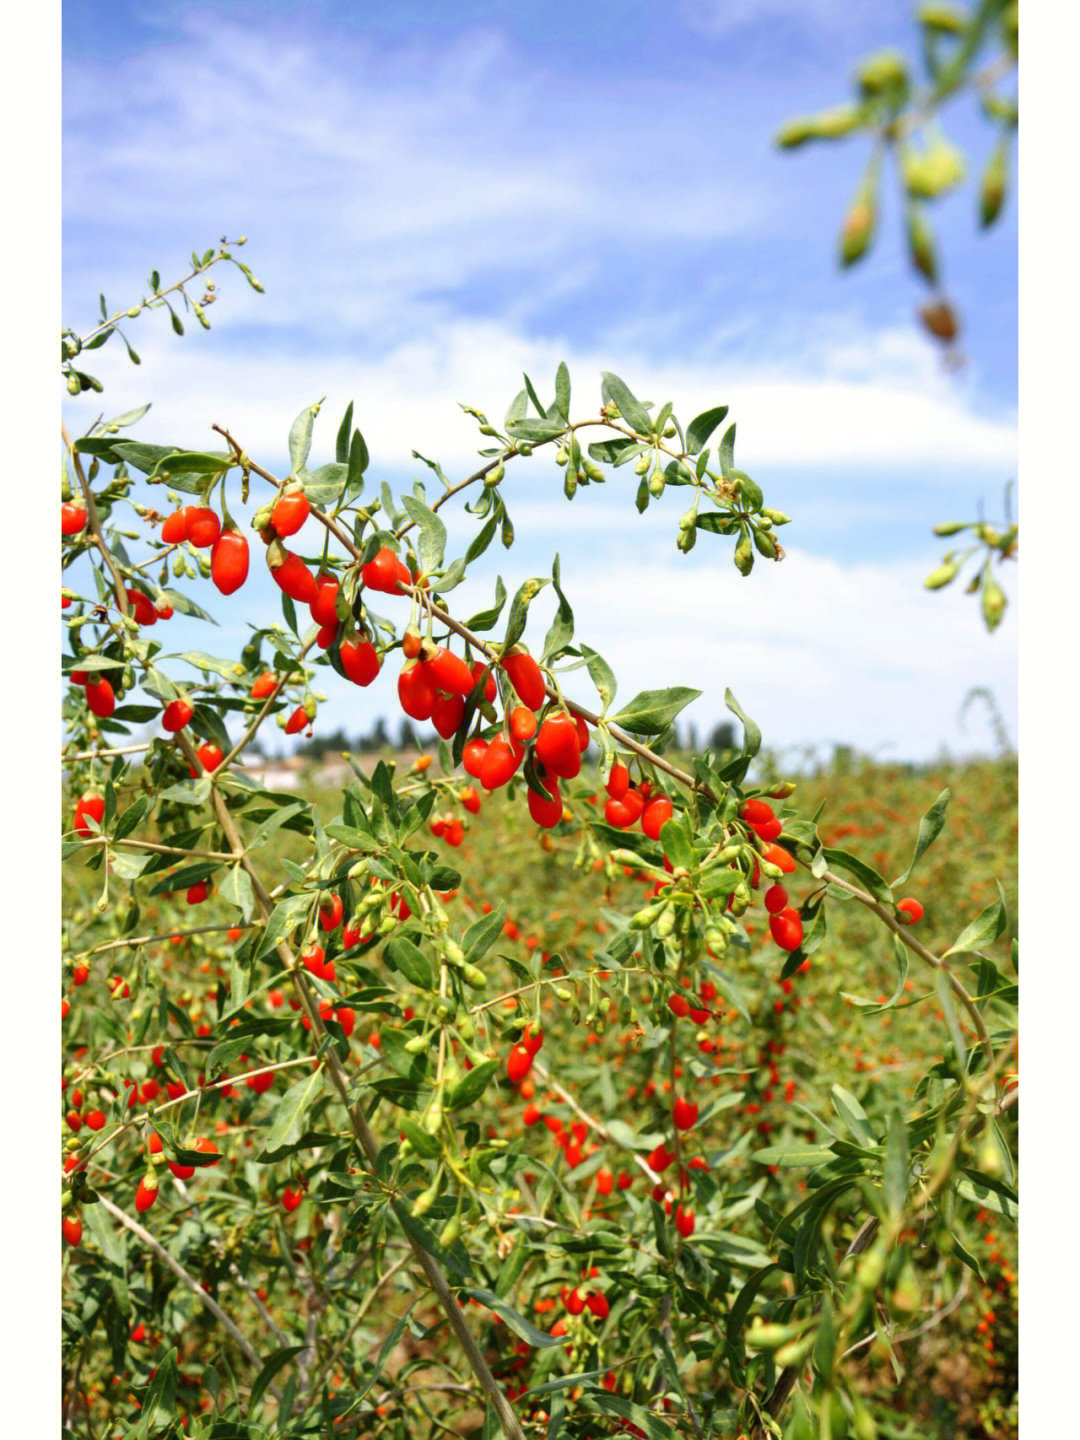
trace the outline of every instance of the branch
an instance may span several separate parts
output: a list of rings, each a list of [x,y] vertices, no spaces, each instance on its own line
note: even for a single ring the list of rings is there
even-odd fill
[[[194,1278],[160,1243],[150,1232],[106,1197],[99,1194],[98,1202],[109,1213],[154,1252],[233,1337],[256,1368],[261,1370],[262,1360],[249,1341],[232,1320]],[[282,1394],[272,1381],[268,1387],[272,1396],[280,1402]]]

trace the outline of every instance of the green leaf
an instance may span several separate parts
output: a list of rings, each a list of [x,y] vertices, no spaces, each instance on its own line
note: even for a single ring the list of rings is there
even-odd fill
[[[360,431],[354,430],[349,448],[347,472],[347,488],[350,495],[355,496],[363,491],[363,476],[369,464],[370,458],[367,446]]]
[[[507,433],[514,438],[530,443],[541,443],[553,440],[564,433],[566,425],[562,419],[535,419],[529,418],[510,421],[506,427]]]
[[[740,706],[731,690],[726,688],[724,697],[726,708],[730,711],[742,722],[743,730],[742,757],[747,760],[756,756],[760,748],[762,737],[761,730],[754,721],[747,716]]]
[[[718,456],[722,473],[726,479],[729,476],[734,464],[734,448],[736,429],[734,422],[724,434],[719,449]]]
[[[710,409],[697,416],[689,425],[686,437],[686,449],[689,454],[694,455],[699,453],[712,434],[728,413],[728,406],[722,405]]]
[[[468,927],[462,938],[462,948],[466,961],[471,964],[476,964],[487,952],[502,932],[506,911],[505,903],[500,903],[492,912],[483,916]]]
[[[471,1070],[451,1089],[448,1100],[448,1108],[452,1111],[462,1109],[475,1102],[483,1093],[499,1068],[499,1061],[491,1059],[482,1062]]]
[[[290,429],[288,442],[291,472],[296,476],[304,468],[310,451],[314,421],[323,403],[321,399],[320,401],[305,408],[295,419]]]
[[[317,1067],[313,1072],[293,1084],[275,1108],[273,1121],[264,1144],[263,1153],[269,1155],[285,1147],[296,1144],[303,1133],[305,1116],[323,1082],[321,1068]]]
[[[640,692],[627,706],[614,717],[614,722],[630,733],[640,735],[656,735],[662,733],[685,707],[701,695],[701,691],[682,686],[678,686],[663,690]]]
[[[607,662],[597,652],[583,642],[580,646],[581,652],[586,661],[586,668],[602,700],[602,713],[606,714],[617,693],[617,682],[613,672]]]
[[[621,378],[610,372],[602,372],[602,395],[605,401],[613,401],[621,416],[637,434],[650,435],[654,432],[648,410],[635,397]]]
[[[314,903],[313,896],[305,894],[299,894],[286,897],[277,903],[266,924],[262,939],[254,956],[254,960],[260,959],[274,949],[279,942],[288,938],[291,933],[307,916]]]
[[[975,1172],[967,1171],[964,1178],[957,1180],[954,1187],[957,1194],[977,1206],[993,1210],[1011,1220],[1018,1219],[1018,1207],[1014,1200],[996,1190],[986,1176],[976,1180],[968,1177]]]
[[[731,1306],[727,1316],[725,1330],[726,1336],[725,1353],[732,1376],[736,1384],[743,1385],[745,1377],[745,1348],[743,1331],[751,1309],[758,1292],[765,1281],[772,1273],[781,1271],[777,1263],[771,1263],[752,1273]]]
[[[504,1321],[510,1330],[532,1347],[538,1349],[551,1347],[564,1343],[561,1336],[555,1336],[539,1330],[504,1301],[489,1290],[473,1287],[462,1287],[462,1293],[497,1313]]]
[[[502,648],[503,653],[509,650],[524,633],[529,605],[538,593],[549,583],[547,579],[537,577],[525,581],[519,588],[512,601]]]
[[[907,1200],[908,1188],[908,1154],[907,1131],[902,1113],[897,1109],[890,1113],[887,1132],[883,1184],[885,1202],[890,1218],[897,1220],[901,1217]]]
[[[388,1358],[398,1345],[404,1333],[413,1309],[418,1304],[421,1297],[418,1296],[395,1324],[381,1346],[371,1373],[359,1390],[350,1394],[350,1402],[353,1407],[361,1401],[376,1383]]]
[[[159,463],[167,457],[175,453],[175,447],[149,444],[126,440],[113,442],[109,448],[123,463],[145,474],[152,474]],[[78,442],[76,448],[80,450],[86,449],[88,453],[101,454],[101,447],[109,442],[87,440]]]
[[[944,827],[946,807],[951,797],[950,788],[945,788],[934,803],[921,819],[913,856],[909,865],[902,875],[894,882],[894,888],[905,885],[911,876],[920,858],[934,842]]]
[[[909,952],[899,936],[894,933],[892,937],[893,941],[894,956],[897,972],[897,982],[893,995],[884,1003],[862,999],[844,991],[840,992],[842,997],[849,1000],[861,1009],[865,1015],[877,1014],[894,1007],[902,997],[909,970]]]
[[[443,561],[447,536],[446,527],[437,514],[415,496],[407,493],[401,496],[401,505],[419,530],[416,549],[422,568],[426,572],[439,568]]]
[[[193,651],[179,653],[176,658],[184,661],[205,672],[218,674],[223,678],[234,682],[238,679],[236,671],[237,662],[214,657],[201,652]]]
[[[856,878],[879,903],[889,906],[894,904],[892,889],[880,874],[871,866],[845,851],[823,847],[822,852],[829,866],[846,872]]]
[[[159,460],[152,477],[156,479],[169,479],[180,474],[196,474],[204,477],[221,474],[236,463],[231,453],[172,451]],[[119,451],[127,447],[127,442],[116,447]]]
[[[557,553],[553,560],[552,582],[558,598],[558,609],[546,636],[542,654],[542,662],[546,663],[563,651],[573,638],[574,630],[574,618],[572,610],[561,587],[560,559]]]
[[[611,464],[617,466],[645,451],[646,447],[639,442],[629,437],[621,437],[609,440],[590,443],[588,447],[590,458],[601,464]]]
[[[334,504],[344,491],[347,481],[347,466],[340,462],[330,462],[313,471],[303,470],[297,477],[302,481],[305,494],[311,503],[320,507],[328,507]]]
[[[466,622],[468,629],[475,631],[490,631],[498,621],[506,600],[506,591],[501,577],[496,576],[495,604],[486,610],[477,613]]]
[[[128,1432],[130,1440],[143,1440],[150,1435],[152,1425],[154,1430],[158,1430],[159,1411],[170,1412],[173,1405],[178,1378],[176,1347],[172,1347],[161,1360],[157,1362],[155,1376],[142,1403],[138,1424]]]
[[[652,1412],[640,1405],[618,1394],[601,1389],[588,1389],[577,1403],[584,1409],[619,1417],[629,1425],[635,1426],[651,1440],[672,1440],[678,1432]]]
[[[565,421],[569,421],[571,390],[569,371],[565,362],[560,362],[557,371],[555,381],[555,395],[554,408]]]
[[[340,463],[347,463],[349,452],[349,442],[353,413],[353,403],[351,400],[347,407],[337,433],[335,444],[335,459]]]
[[[834,1108],[857,1143],[864,1148],[875,1148],[878,1142],[865,1111],[857,1099],[848,1091],[838,1084],[833,1084],[831,1088],[831,1097]]]
[[[274,1377],[290,1360],[307,1348],[304,1344],[281,1347],[273,1352],[264,1363],[253,1384],[248,1404],[248,1415],[253,1416]]]
[[[386,952],[395,967],[413,984],[422,989],[430,990],[434,989],[434,979],[431,965],[427,957],[412,940],[405,936],[399,936],[389,942],[386,948]]]
[[[684,815],[675,815],[665,822],[660,831],[660,842],[665,855],[674,868],[692,869],[694,861],[692,838],[688,816]]]
[[[344,844],[347,848],[365,853],[376,853],[382,850],[383,844],[368,832],[349,825],[331,823],[325,827],[326,835]]]
[[[999,899],[982,911],[962,932],[943,958],[962,952],[975,953],[998,938],[1005,930],[1007,923],[1007,915],[1003,900]]]
[[[241,864],[232,866],[217,888],[221,897],[237,906],[245,920],[251,919],[255,908],[255,899],[250,876]]]
[[[396,1122],[408,1140],[414,1151],[423,1158],[434,1159],[442,1154],[442,1144],[438,1137],[430,1134],[408,1116],[399,1116]]]
[[[835,1159],[836,1155],[832,1147],[789,1145],[782,1144],[765,1148],[753,1153],[751,1157],[756,1163],[786,1167],[815,1167]]]

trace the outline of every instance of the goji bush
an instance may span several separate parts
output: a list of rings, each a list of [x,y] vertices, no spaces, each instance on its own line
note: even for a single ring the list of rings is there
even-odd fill
[[[971,917],[937,913],[923,858],[947,825],[947,788],[905,837],[906,817],[892,811],[863,855],[764,762],[761,731],[727,692],[742,738],[730,751],[675,752],[673,723],[700,692],[683,686],[620,698],[612,667],[579,636],[557,563],[462,619],[451,592],[514,535],[507,492],[530,454],[555,458],[569,503],[579,487],[632,475],[638,511],[672,486],[687,492],[677,547],[725,537],[740,573],[784,557],[775,532],[788,521],[734,463],[734,429],[722,404],[685,423],[605,373],[597,408],[576,419],[565,365],[546,400],[529,380],[499,426],[471,409],[482,439],[474,473],[378,487],[350,404],[329,459],[312,468],[319,405],[302,410],[288,431],[289,474],[274,475],[222,424],[216,452],[126,439],[137,413],[64,435],[65,815],[63,1178],[65,1424],[74,1435],[293,1437],[320,1435],[826,1436],[891,1434],[887,1394],[866,1385],[865,1357],[894,1365],[906,1334],[951,1313],[968,1286],[1012,1285],[1010,1240],[990,1273],[983,1230],[1015,1222],[1015,947],[1003,891]],[[291,735],[316,725],[318,677],[330,668],[356,687],[380,686],[408,718],[434,727],[440,743],[413,763],[357,764],[332,805],[264,784],[239,762],[271,718]],[[862,1027],[916,1016],[920,1063],[882,1066],[869,1084],[844,1037],[817,1028],[808,985],[826,955],[830,979]],[[266,564],[281,593],[281,619],[253,614],[240,653],[167,652],[170,620],[240,609],[251,567]],[[893,971],[891,994],[859,995],[852,934],[864,925]],[[74,361],[118,326],[105,315],[97,332],[64,338],[69,390],[93,394],[98,385]],[[515,877],[534,867],[535,897],[563,897],[523,933]],[[460,497],[476,533],[452,558],[442,509]],[[530,624],[530,604],[550,584],[554,615],[542,636]],[[226,245],[195,260],[193,275],[234,258]],[[146,309],[171,295],[154,275]],[[495,835],[482,872],[474,844]]]

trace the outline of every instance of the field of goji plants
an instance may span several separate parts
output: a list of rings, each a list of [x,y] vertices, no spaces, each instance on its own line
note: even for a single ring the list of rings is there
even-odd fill
[[[606,852],[573,825],[574,813],[606,802],[600,774],[589,765],[564,792],[566,815],[554,833],[521,823],[520,806],[458,780],[443,789],[428,826],[440,868],[432,882],[455,926],[489,927],[484,986],[462,1010],[450,1065],[451,1098],[484,1076],[463,1126],[463,1190],[443,1198],[438,1179],[400,1217],[438,1249],[493,1372],[529,1435],[552,1434],[575,1401],[593,1414],[566,1434],[695,1434],[688,1413],[702,1425],[719,1359],[746,1385],[793,1337],[784,1309],[789,1264],[837,1269],[866,1218],[864,1182],[836,1190],[816,1175],[830,1144],[870,1147],[889,1096],[908,1095],[915,1126],[949,1021],[928,972],[902,966],[882,927],[857,904],[835,906],[826,941],[788,977],[765,911],[743,922],[747,940],[689,977],[634,965],[603,969],[605,946],[665,886],[666,870]],[[135,932],[178,931],[132,954],[130,916],[96,911],[100,876],[70,868],[66,904],[75,959],[66,990],[64,1108],[71,1155],[87,1156],[103,1203],[82,1205],[82,1243],[67,1247],[64,1276],[71,1434],[158,1434],[171,1415],[189,1433],[194,1422],[327,1393],[342,1400],[325,1434],[399,1437],[438,1432],[444,1417],[459,1434],[493,1433],[445,1345],[445,1320],[418,1281],[405,1238],[356,1164],[332,1097],[309,1095],[306,1115],[294,1105],[310,1024],[290,990],[273,975],[248,983],[238,962],[248,938],[228,901],[198,889],[144,903]],[[914,1222],[887,1264],[888,1320],[853,1342],[846,1363],[863,1433],[891,1437],[1006,1437],[1015,1433],[1016,1335],[1015,1237],[997,1210],[1009,1202],[983,1188],[984,1204],[952,1202],[946,1220],[960,1264],[925,1245]],[[944,832],[921,863],[919,936],[935,953],[1004,886],[1010,924],[988,952],[1006,970],[1015,917],[1016,770],[1011,759],[916,769],[870,765],[798,781],[795,797],[828,848],[841,845],[887,876],[904,870],[921,815],[949,789]],[[439,1044],[385,973],[366,963],[322,1008],[357,1074],[381,1066],[375,1118],[424,1076]],[[309,802],[323,826],[341,825],[341,792],[310,772],[293,805]],[[773,1306],[743,1338],[730,1328],[731,1308],[756,1276]],[[171,1163],[145,1210],[147,1155],[159,1134],[202,1164]],[[171,1381],[153,1429],[140,1431],[137,1416],[168,1355]],[[833,1194],[810,1248],[796,1221],[820,1193]],[[346,949],[340,903],[325,914],[319,950]],[[429,1130],[406,1118],[398,1138],[436,1157]],[[146,965],[163,973],[165,997],[150,1005],[139,985]],[[1000,1148],[984,1141],[978,1154],[984,1178],[1003,1174]],[[285,819],[276,837],[281,866],[303,849]],[[793,907],[812,894],[812,875],[783,876]],[[395,767],[404,790],[431,762],[404,756]],[[735,1437],[735,1416],[715,1412],[716,1434]],[[386,1152],[377,1180],[390,1180],[403,1161]],[[220,1421],[207,1435],[263,1434]],[[837,1406],[832,1435],[848,1434],[849,1413]],[[135,1226],[114,1223],[113,1204],[134,1213]],[[800,1435],[797,1407],[784,1434]]]

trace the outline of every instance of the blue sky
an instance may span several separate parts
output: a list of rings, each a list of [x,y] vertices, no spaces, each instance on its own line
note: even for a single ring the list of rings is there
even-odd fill
[[[676,497],[639,520],[621,477],[565,506],[554,466],[536,461],[506,491],[521,542],[476,578],[475,594],[543,572],[556,547],[581,634],[613,662],[626,695],[641,687],[691,682],[706,692],[693,713],[700,731],[720,717],[727,685],[780,747],[842,740],[903,757],[992,744],[981,719],[959,728],[956,713],[971,686],[988,685],[1016,733],[1015,615],[988,638],[970,599],[920,590],[943,547],[929,532],[936,519],[998,514],[1004,483],[1016,473],[1016,207],[988,237],[976,229],[970,186],[938,211],[947,286],[965,316],[967,367],[950,376],[912,321],[922,292],[905,267],[895,203],[885,203],[880,241],[865,264],[844,275],[834,267],[836,232],[865,160],[865,142],[780,154],[771,139],[785,118],[846,99],[855,62],[883,44],[910,49],[911,6],[800,0],[604,5],[137,5],[94,1],[64,8],[64,319],[78,329],[94,322],[97,294],[128,304],[152,266],[174,276],[191,250],[242,232],[263,297],[222,273],[213,330],[176,340],[152,317],[130,327],[144,364],[133,369],[115,344],[97,353],[108,415],[153,399],[141,437],[196,447],[209,444],[208,424],[221,420],[270,468],[285,468],[285,436],[294,413],[325,393],[324,460],[348,399],[373,451],[372,477],[408,482],[413,447],[461,475],[476,445],[460,401],[501,417],[526,368],[544,391],[565,357],[581,408],[595,404],[601,369],[616,369],[644,397],[673,401],[681,418],[723,401],[739,424],[738,461],[788,515],[786,560],[741,580],[718,542],[675,554]],[[364,696],[329,685],[323,723],[357,729],[392,709],[388,679]],[[234,610],[218,601],[226,648],[241,636],[250,605],[268,614],[276,592],[260,574]],[[981,161],[993,143],[963,102],[946,113],[946,133]],[[101,405],[71,404],[70,423],[85,424]],[[215,647],[177,627],[175,644]]]

